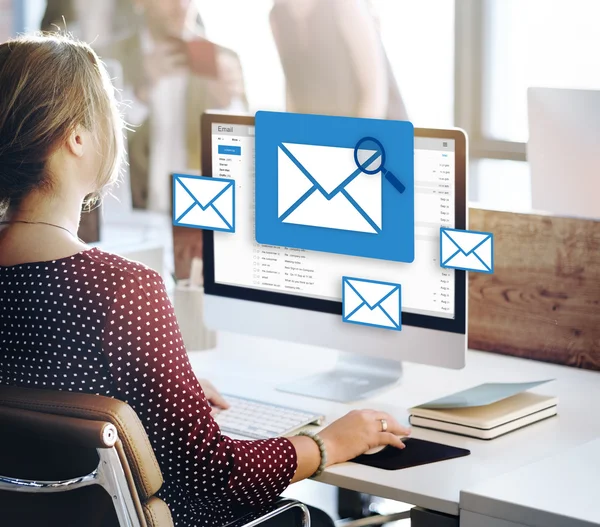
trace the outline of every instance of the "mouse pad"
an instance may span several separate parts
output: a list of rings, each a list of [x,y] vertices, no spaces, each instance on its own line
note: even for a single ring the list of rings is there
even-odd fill
[[[389,446],[377,453],[369,455],[362,455],[352,460],[353,462],[387,470],[395,470],[417,466],[465,456],[470,455],[469,450],[413,438],[409,438],[404,441],[406,448],[400,449]]]

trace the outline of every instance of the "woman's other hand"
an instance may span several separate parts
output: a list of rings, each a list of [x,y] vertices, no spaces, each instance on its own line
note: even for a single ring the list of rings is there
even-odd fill
[[[230,406],[224,398],[218,391],[212,383],[206,379],[202,379],[198,379],[203,391],[206,398],[213,408],[212,414],[214,415],[218,414],[220,410],[227,410]]]
[[[370,410],[354,410],[337,420],[320,432],[320,436],[325,443],[328,455],[328,465],[344,462],[352,459],[376,447],[390,445],[401,449],[405,447],[400,438],[410,434],[410,428],[401,426],[392,416],[386,413]]]

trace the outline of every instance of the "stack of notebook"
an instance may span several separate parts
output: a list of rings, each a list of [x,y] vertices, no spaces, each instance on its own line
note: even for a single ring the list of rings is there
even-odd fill
[[[410,422],[413,426],[437,430],[482,439],[492,439],[531,424],[556,415],[558,401],[556,397],[525,391],[550,381],[546,380],[527,383],[490,383],[481,385],[410,409]]]

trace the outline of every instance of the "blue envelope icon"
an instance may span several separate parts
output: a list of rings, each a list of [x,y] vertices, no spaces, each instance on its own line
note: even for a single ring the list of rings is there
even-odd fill
[[[235,233],[235,182],[230,179],[174,174],[173,179],[173,225]]]
[[[256,167],[255,186],[256,208],[256,242],[263,244],[410,263],[414,260],[414,127],[407,121],[383,120],[259,111],[256,115]],[[388,176],[394,174],[402,190]]]
[[[401,331],[401,285],[399,284],[343,276],[342,281],[342,302],[343,322]]]
[[[494,258],[493,233],[466,230],[450,229],[441,227],[440,232],[440,261],[441,267],[462,270],[486,273],[490,274],[494,272]]]

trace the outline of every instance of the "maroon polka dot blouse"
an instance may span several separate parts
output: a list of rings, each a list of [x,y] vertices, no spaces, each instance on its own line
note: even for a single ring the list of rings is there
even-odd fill
[[[160,275],[142,265],[94,248],[63,259],[0,268],[0,384],[97,394],[121,399],[131,405],[144,424],[162,470],[165,481],[159,495],[169,504],[176,526],[221,526],[248,509],[263,505],[278,496],[290,483],[297,466],[295,448],[284,438],[259,441],[239,441],[223,436],[210,414],[211,410],[188,359],[173,310]]]

